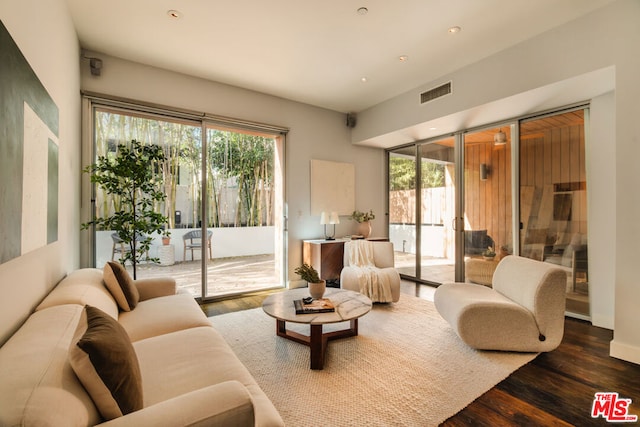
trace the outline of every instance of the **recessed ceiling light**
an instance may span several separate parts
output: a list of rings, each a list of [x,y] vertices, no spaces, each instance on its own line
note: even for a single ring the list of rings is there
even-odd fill
[[[408,61],[409,58],[408,55],[402,55],[398,57],[399,61],[404,62]]]
[[[182,17],[182,13],[180,11],[176,10],[168,10],[167,13],[168,16],[173,19],[179,19]]]
[[[367,77],[363,77],[360,79],[362,83],[366,83],[368,81]]]
[[[452,26],[454,27],[450,27],[448,30],[449,33],[454,34],[460,32],[462,30],[461,27],[457,26]]]
[[[361,7],[357,9],[357,13],[360,15],[366,15],[368,12],[368,8],[364,7]]]

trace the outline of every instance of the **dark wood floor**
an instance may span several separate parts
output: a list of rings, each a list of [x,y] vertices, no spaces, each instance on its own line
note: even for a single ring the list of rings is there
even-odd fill
[[[541,354],[532,362],[524,366],[476,400],[463,410],[443,423],[444,426],[557,426],[567,425],[584,426],[602,426],[608,423],[602,418],[593,419],[590,415],[595,392],[617,392],[621,397],[633,400],[628,413],[640,416],[640,366],[610,357],[609,344],[612,339],[612,331],[592,326],[589,322],[567,318],[565,324],[565,334],[561,345],[554,351]],[[203,310],[209,316],[258,307],[269,293],[265,292],[203,305]],[[433,291],[430,287],[403,283],[401,292],[429,298]]]

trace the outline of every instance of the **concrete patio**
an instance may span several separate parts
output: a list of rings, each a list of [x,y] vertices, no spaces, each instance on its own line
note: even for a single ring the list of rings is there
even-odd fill
[[[208,288],[207,297],[219,297],[268,289],[282,286],[281,282],[276,273],[274,254],[259,255],[219,258],[207,261],[207,284]],[[169,276],[175,278],[179,289],[187,292],[196,297],[200,297],[202,277],[201,270],[201,260],[184,261],[168,266],[150,263],[137,265],[137,278],[163,277]],[[132,271],[132,267],[127,264],[127,270]]]

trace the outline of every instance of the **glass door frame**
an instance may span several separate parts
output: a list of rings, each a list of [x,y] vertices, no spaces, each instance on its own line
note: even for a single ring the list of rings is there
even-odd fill
[[[453,226],[455,230],[455,281],[465,281],[464,260],[465,186],[465,174],[464,165],[465,159],[464,138],[465,134],[497,127],[509,129],[511,138],[511,152],[509,161],[511,165],[510,187],[511,191],[511,243],[510,253],[514,255],[522,255],[522,245],[523,239],[521,235],[524,224],[521,219],[522,212],[520,199],[521,169],[521,127],[523,123],[547,117],[551,117],[578,110],[584,110],[584,144],[587,148],[591,142],[589,129],[590,107],[589,101],[552,109],[472,128],[465,129],[451,134],[446,134],[404,145],[387,149],[387,170],[390,164],[389,156],[392,152],[402,149],[406,151],[412,146],[416,147],[415,155],[416,179],[418,181],[421,170],[420,146],[450,137],[455,137],[455,216]],[[437,286],[439,284],[421,279],[421,263],[418,255],[415,260],[415,277],[404,274],[400,274],[404,279]],[[420,222],[421,215],[420,195],[416,193],[416,222]],[[578,318],[589,319],[589,317],[567,310],[567,314]],[[417,242],[416,252],[419,256],[420,245],[420,232],[416,230]],[[585,169],[589,169],[589,154],[586,150]],[[590,187],[588,173],[585,178],[586,188]],[[387,199],[389,199],[389,186],[387,181]],[[585,196],[588,205],[589,195],[588,190]],[[591,283],[587,281],[588,291],[590,291]],[[588,292],[589,300],[592,292]]]
[[[419,141],[412,144],[395,147],[386,150],[387,156],[387,173],[389,172],[390,156],[395,151],[414,146],[414,156],[416,189],[420,188],[422,167],[421,146],[454,137],[455,180],[454,207],[454,217],[452,226],[454,231],[454,280],[461,282],[465,280],[464,258],[465,254],[464,245],[465,203],[464,136],[465,134],[495,127],[509,128],[511,135],[511,155],[509,159],[511,166],[511,189],[512,199],[510,208],[512,216],[511,224],[512,230],[512,245],[514,249],[514,254],[519,254],[519,205],[513,196],[519,185],[518,172],[519,137],[518,132],[519,121],[515,119],[493,123],[431,138]],[[401,273],[401,277],[420,283],[438,286],[440,283],[422,279],[421,251],[422,241],[421,243],[422,234],[419,225],[422,220],[422,208],[421,191],[416,191],[415,199],[416,237],[415,276],[411,276]],[[389,180],[387,180],[387,211],[389,211]]]
[[[465,245],[465,227],[467,211],[466,198],[468,173],[467,169],[465,140],[467,135],[495,129],[506,130],[509,134],[507,143],[510,151],[509,157],[504,159],[509,168],[510,174],[506,177],[511,199],[510,205],[505,207],[511,217],[506,225],[511,231],[510,241],[502,241],[501,244],[509,244],[514,250],[513,254],[518,254],[517,240],[519,227],[518,217],[519,205],[516,191],[519,185],[519,149],[519,136],[518,132],[519,126],[519,120],[511,120],[467,129],[456,134],[456,145],[458,157],[456,159],[456,178],[461,183],[456,188],[457,192],[456,217],[456,281],[466,281],[465,258],[467,252]],[[499,158],[494,153],[496,145],[493,141],[487,142],[493,145],[489,164],[489,178],[495,175],[494,164]],[[494,241],[493,246],[494,252],[499,253],[498,241]]]
[[[286,169],[286,137],[288,132],[282,129],[274,130],[261,125],[253,125],[247,122],[231,122],[229,118],[222,120],[205,116],[201,123],[202,143],[202,153],[208,153],[208,129],[225,129],[240,133],[244,131],[251,133],[257,132],[272,135],[274,140],[274,182],[276,199],[274,205],[274,218],[278,218],[275,224],[276,230],[280,229],[275,238],[275,251],[276,261],[280,256],[278,280],[282,287],[286,287],[288,266],[288,251],[287,240],[288,232],[286,211],[285,206],[287,206],[285,173]],[[214,301],[220,298],[220,296],[207,296],[208,287],[207,264],[207,258],[203,256],[201,260],[201,281],[202,287],[200,300],[203,302]],[[201,194],[206,195],[208,175],[207,156],[203,154],[201,162],[202,166],[201,173],[203,178],[201,184]],[[203,197],[201,205],[201,218],[205,218],[205,214],[208,210],[209,197]],[[207,232],[207,221],[202,221],[201,231],[204,237]]]
[[[277,267],[279,271],[279,286],[286,287],[287,280],[288,262],[286,201],[286,137],[289,130],[285,128],[219,116],[193,111],[174,109],[170,107],[146,104],[142,102],[82,92],[81,101],[81,141],[82,139],[81,169],[95,162],[96,147],[95,134],[95,115],[97,109],[104,108],[122,111],[123,114],[135,115],[137,113],[157,120],[190,122],[193,126],[200,126],[202,134],[202,150],[201,171],[203,178],[201,184],[201,194],[205,194],[206,186],[207,139],[206,130],[208,126],[221,126],[239,131],[258,132],[272,135],[277,148],[274,161],[274,167],[279,174],[273,178],[277,181],[276,203],[280,208],[273,214],[280,226],[276,228],[276,259],[281,258]],[[80,223],[85,223],[93,219],[94,214],[95,186],[81,174],[80,179],[81,192],[80,213]],[[90,232],[81,232],[79,237],[80,241],[80,265],[86,267],[96,267],[96,230],[93,226]],[[201,296],[196,298],[203,301],[212,300],[220,297],[206,297],[207,276],[206,256],[201,256]],[[207,210],[207,197],[203,197],[199,208],[203,215]],[[201,231],[206,235],[207,227],[206,221],[202,221]],[[275,162],[279,163],[276,169]]]

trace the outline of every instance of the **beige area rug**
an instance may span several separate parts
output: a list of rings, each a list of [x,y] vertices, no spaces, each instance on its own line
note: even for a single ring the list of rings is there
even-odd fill
[[[309,370],[309,347],[276,336],[275,319],[268,316],[260,308],[212,317],[211,321],[222,334],[279,411],[287,426],[435,426],[461,410],[518,368],[534,359],[537,354],[528,354],[476,351],[465,345],[437,312],[432,302],[404,294],[396,304],[378,304],[359,321],[359,336],[329,342],[323,371]],[[289,328],[308,334],[308,326],[287,323]]]

